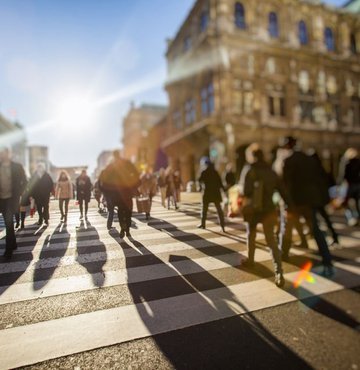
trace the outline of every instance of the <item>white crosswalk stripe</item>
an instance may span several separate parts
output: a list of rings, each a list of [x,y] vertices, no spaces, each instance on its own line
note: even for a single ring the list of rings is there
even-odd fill
[[[60,225],[58,212],[52,212],[49,227],[41,230],[28,218],[26,230],[17,231],[18,247],[11,261],[0,263],[0,309],[7,306],[11,308],[26,302],[31,308],[40,310],[43,305],[60,296],[62,302],[81,301],[83,294],[94,294],[98,298],[91,307],[82,308],[81,313],[65,314],[61,307],[56,307],[56,314],[49,320],[38,319],[26,324],[14,320],[8,323],[0,322],[0,368],[5,369],[28,365],[67,355],[172,331],[283,304],[305,298],[359,286],[360,280],[360,269],[357,264],[358,230],[346,238],[346,247],[333,253],[337,256],[335,277],[330,280],[320,276],[320,266],[311,270],[316,284],[304,281],[301,290],[296,290],[291,283],[299,276],[299,266],[310,259],[316,262],[321,260],[310,242],[312,250],[296,249],[292,251],[295,262],[286,266],[285,275],[287,283],[285,289],[276,288],[271,275],[272,268],[271,257],[266,248],[261,231],[258,236],[259,247],[256,252],[256,260],[269,270],[253,272],[240,267],[247,255],[244,226],[236,220],[228,225],[228,234],[221,233],[214,212],[210,213],[206,229],[197,229],[200,208],[198,204],[183,206],[180,211],[166,210],[155,201],[150,221],[146,222],[144,215],[136,215],[133,219],[132,238],[120,239],[118,228],[109,232],[106,227],[106,219],[91,208],[88,223],[80,223],[77,211],[70,211],[67,226]],[[0,251],[4,250],[5,238],[0,241]],[[89,342],[87,335],[91,332],[94,339]],[[106,305],[100,307],[100,301]]]

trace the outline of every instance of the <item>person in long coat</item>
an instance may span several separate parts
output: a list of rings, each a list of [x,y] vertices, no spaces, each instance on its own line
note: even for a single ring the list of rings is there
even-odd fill
[[[216,170],[213,164],[207,157],[204,162],[206,169],[202,171],[200,176],[199,181],[204,187],[204,191],[202,201],[202,205],[201,224],[197,227],[205,229],[206,225],[207,214],[208,208],[210,203],[214,203],[217,210],[218,215],[220,224],[223,232],[225,232],[225,226],[224,215],[221,207],[222,197],[221,193],[221,189],[225,190],[223,183],[219,174]]]
[[[10,155],[10,150],[7,148],[0,148],[0,213],[2,213],[4,219],[6,231],[5,248],[4,258],[7,260],[11,259],[13,250],[17,249],[16,237],[14,229],[13,218],[14,214],[18,211],[20,203],[20,198],[26,186],[26,176],[23,167],[19,164],[12,161]]]
[[[76,180],[76,185],[77,201],[79,202],[80,214],[80,219],[81,221],[85,215],[85,219],[87,219],[88,207],[91,197],[92,184],[90,179],[87,175],[87,174],[86,170],[82,170],[81,174]],[[85,209],[85,214],[84,212]]]
[[[54,189],[54,184],[52,179],[49,174],[45,170],[45,166],[41,163],[37,164],[37,169],[30,180],[29,186],[30,196],[34,199],[39,216],[38,224],[42,225],[44,221],[47,226],[49,222],[49,210],[50,196]]]
[[[112,227],[114,212],[114,208],[117,207],[118,211],[118,216],[121,229],[120,234],[121,239],[125,236],[131,237],[130,232],[131,221],[133,205],[132,198],[139,185],[139,173],[133,164],[128,160],[122,158],[119,151],[114,151],[113,156],[113,160],[101,173],[99,178],[100,188],[105,196],[107,202],[108,212],[107,227],[109,231]]]
[[[74,198],[73,197],[73,186],[70,178],[66,171],[61,171],[58,181],[56,185],[55,196],[57,197],[55,198],[59,200],[59,207],[61,215],[61,221],[65,223],[67,222],[68,210],[70,199]]]

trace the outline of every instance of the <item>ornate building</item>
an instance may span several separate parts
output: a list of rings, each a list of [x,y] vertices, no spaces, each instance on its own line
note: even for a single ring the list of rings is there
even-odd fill
[[[151,160],[150,155],[148,152],[148,140],[151,129],[162,119],[167,115],[167,107],[158,105],[154,105],[144,104],[139,107],[135,107],[133,103],[132,104],[129,111],[123,121],[123,154],[125,158],[129,159],[138,165],[144,164],[148,164],[149,160]]]
[[[162,146],[170,157],[174,165],[180,167],[184,181],[192,179],[197,172],[200,158],[208,154],[220,166],[230,161],[235,163],[239,172],[244,164],[244,151],[247,145],[254,141],[260,142],[269,155],[276,147],[280,137],[291,134],[299,138],[305,148],[315,147],[328,165],[335,168],[339,157],[347,146],[360,146],[360,14],[350,11],[356,9],[359,0],[347,2],[348,8],[334,8],[313,0],[268,0],[264,1],[244,0],[197,0],[173,40],[169,41],[167,50],[168,74],[166,89],[169,99],[169,112],[166,133]]]

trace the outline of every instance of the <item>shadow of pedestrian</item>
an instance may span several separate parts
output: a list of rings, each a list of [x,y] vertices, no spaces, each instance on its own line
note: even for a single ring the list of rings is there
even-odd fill
[[[60,265],[62,259],[65,255],[70,241],[70,234],[67,229],[66,224],[60,223],[55,229],[51,235],[47,235],[43,243],[39,259],[36,263],[34,267],[33,282],[33,288],[35,291],[43,288],[49,282],[58,266]],[[57,236],[56,242],[57,246],[57,250],[52,250],[51,248],[53,236]],[[60,247],[61,242],[61,249]]]
[[[106,247],[102,241],[101,243],[99,234],[95,227],[94,228],[88,220],[86,223],[86,228],[83,220],[76,230],[76,246],[77,254],[76,261],[86,269],[91,276],[94,285],[101,288],[105,282],[105,273],[103,268],[107,261]]]
[[[114,239],[124,248],[128,278],[128,288],[139,315],[149,334],[175,369],[227,368],[284,369],[288,370],[291,363],[291,369],[310,369],[307,363],[274,337],[249,313],[243,317],[238,314],[249,311],[222,282],[218,280],[191,260],[183,257],[170,256],[170,264],[152,254],[143,244],[132,238],[127,242],[118,240],[113,234]],[[153,263],[140,271],[132,262],[133,257],[137,258],[151,256]],[[132,246],[128,243],[132,243],[136,252],[130,258],[126,250]],[[261,354],[252,356],[251,352]],[[201,282],[197,279],[201,274]]]
[[[13,255],[10,262],[0,264],[0,295],[6,291],[11,285],[15,284],[18,279],[24,274],[28,267],[31,263],[33,259],[33,251],[38,241],[47,229],[37,227],[36,231],[30,236],[32,241],[25,241],[26,234],[16,234],[17,240],[18,248]]]

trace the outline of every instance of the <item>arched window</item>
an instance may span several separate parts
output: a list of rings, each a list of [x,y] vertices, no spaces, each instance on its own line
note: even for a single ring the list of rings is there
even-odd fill
[[[243,5],[239,2],[238,1],[235,5],[235,23],[237,28],[241,29],[245,29],[246,27],[245,14],[245,10]]]
[[[308,36],[306,23],[302,20],[301,20],[298,25],[298,32],[299,40],[301,45],[307,45],[308,43]]]
[[[351,51],[353,54],[357,54],[357,47],[355,34],[352,33],[350,36],[350,47]]]
[[[200,32],[204,32],[207,29],[209,20],[208,11],[204,10],[201,14],[200,17]]]
[[[324,32],[325,44],[328,51],[335,51],[335,43],[332,29],[330,27],[326,27]]]
[[[270,12],[269,15],[269,21],[268,30],[270,37],[274,38],[278,38],[279,36],[278,18],[276,13],[274,12]]]

